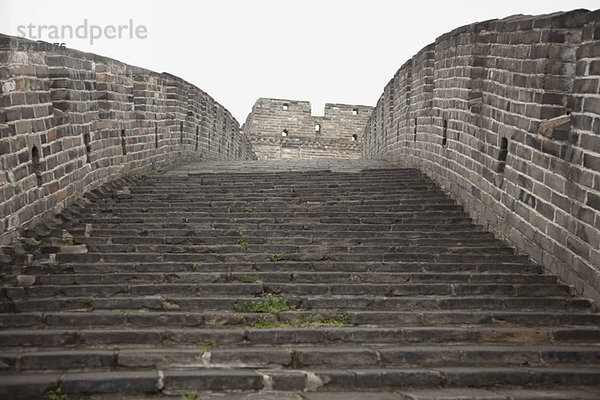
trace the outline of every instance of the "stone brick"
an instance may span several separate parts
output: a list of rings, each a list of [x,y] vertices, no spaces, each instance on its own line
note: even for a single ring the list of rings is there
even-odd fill
[[[359,156],[361,152],[362,137],[366,122],[371,113],[372,107],[366,106],[339,104],[325,104],[325,117],[312,116],[310,103],[302,101],[259,98],[255,104],[242,129],[248,135],[257,154],[260,159],[275,159],[324,158],[331,157],[354,158]],[[285,129],[286,136],[281,136]]]
[[[588,192],[587,195],[587,200],[586,205],[600,211],[600,196],[590,192]]]

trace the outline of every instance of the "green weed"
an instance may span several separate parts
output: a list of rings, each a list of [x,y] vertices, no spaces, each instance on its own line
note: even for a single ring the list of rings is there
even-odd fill
[[[263,317],[248,326],[248,328],[253,329],[275,329],[284,327],[284,325],[278,321],[270,319],[265,316]]]
[[[250,302],[252,303],[245,302],[241,305],[239,304],[235,304],[234,307],[237,311],[247,313],[270,313],[275,314],[279,312],[294,310],[296,306],[289,306],[286,299],[270,296],[266,298],[256,301]]]
[[[183,394],[183,400],[200,400],[199,394],[195,392],[187,392]]]
[[[69,400],[68,395],[62,392],[62,388],[59,386],[54,390],[50,390],[46,392],[47,399],[50,400]]]
[[[243,276],[239,278],[239,281],[243,283],[262,283],[262,281],[256,276],[243,275]]]
[[[205,352],[216,346],[216,344],[214,341],[210,340],[206,342],[199,345],[199,347],[201,350]]]
[[[247,246],[249,242],[245,236],[243,236],[237,241],[237,245],[242,246]]]
[[[97,299],[97,296],[90,296],[86,301],[86,303],[85,303],[88,308],[92,308],[93,306],[93,302],[96,297]]]

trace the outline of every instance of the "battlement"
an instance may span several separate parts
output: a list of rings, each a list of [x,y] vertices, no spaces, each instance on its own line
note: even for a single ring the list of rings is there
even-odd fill
[[[258,98],[253,108],[242,128],[250,140],[259,159],[291,159],[314,158],[359,158],[362,151],[362,134],[372,110],[371,106],[326,103],[323,116],[313,116],[310,102],[294,100]]]

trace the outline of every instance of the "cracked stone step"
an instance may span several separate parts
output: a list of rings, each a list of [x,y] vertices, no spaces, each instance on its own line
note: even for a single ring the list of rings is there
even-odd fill
[[[70,394],[97,393],[154,393],[191,390],[209,391],[220,390],[260,390],[264,389],[292,391],[313,390],[341,390],[351,388],[362,390],[371,389],[438,386],[455,387],[459,386],[504,388],[508,386],[536,386],[542,384],[559,384],[563,386],[593,386],[600,378],[600,371],[596,369],[565,369],[525,368],[521,369],[501,368],[443,368],[438,370],[412,369],[384,369],[320,370],[294,371],[215,370],[180,371],[176,370],[154,371],[89,372],[69,373],[61,377],[51,374],[24,374],[17,377],[8,376],[0,376],[0,395],[16,399],[35,398],[60,385],[64,393]]]
[[[397,272],[410,273],[435,273],[439,274],[452,273],[470,274],[475,277],[496,273],[521,275],[526,274],[542,274],[543,270],[539,265],[519,263],[497,263],[492,260],[485,260],[476,263],[430,262],[407,261],[397,262],[386,262],[372,261],[362,262],[334,261],[328,260],[319,262],[307,261],[273,260],[271,253],[268,261],[249,262],[234,261],[225,263],[216,262],[202,263],[193,261],[177,262],[171,261],[115,262],[71,263],[34,265],[21,268],[9,267],[4,270],[10,274],[29,274],[37,275],[66,273],[73,274],[102,273],[101,274],[163,272],[167,273],[188,272],[270,272],[342,272],[355,273],[359,272],[382,273],[392,273]]]
[[[70,312],[66,311],[42,313],[38,312],[7,314],[0,315],[0,328],[39,327],[45,326],[53,328],[76,327],[117,327],[121,326],[138,327],[170,326],[191,327],[248,326],[261,320],[278,321],[282,323],[297,324],[299,318],[319,317],[336,318],[342,315],[348,316],[348,325],[392,326],[396,324],[419,326],[457,326],[463,324],[477,325],[524,326],[524,327],[565,325],[572,326],[600,326],[600,316],[595,314],[556,312],[498,312],[472,311],[468,312],[452,311],[437,312],[377,311],[355,311],[342,313],[330,310],[296,311],[281,312],[276,315],[260,313],[248,313],[229,311],[210,312],[212,311],[190,312],[173,310],[167,311],[136,311],[121,309],[115,311],[99,310],[94,311],[90,310]]]
[[[18,359],[18,369],[22,371],[81,369],[92,370],[122,367],[129,368],[186,368],[190,369],[207,368],[271,368],[276,367],[315,368],[332,367],[343,365],[351,367],[380,366],[408,367],[457,365],[468,366],[492,366],[496,365],[535,366],[550,366],[554,365],[571,366],[597,365],[600,358],[600,350],[586,347],[564,346],[527,346],[519,348],[504,346],[493,347],[487,346],[463,346],[421,347],[373,347],[357,348],[353,347],[271,348],[237,348],[179,349],[65,350],[28,353],[7,353],[1,359],[15,368]]]
[[[285,253],[281,255],[283,260],[300,261],[376,262],[413,262],[434,263],[438,262],[445,263],[480,263],[491,262],[522,263],[527,262],[527,256],[498,254],[434,254],[412,253],[323,253]],[[56,254],[56,262],[61,263],[96,263],[101,261],[109,263],[132,262],[138,263],[143,262],[191,262],[204,263],[225,262],[230,263],[242,261],[255,262],[263,262],[271,260],[273,253],[143,253],[88,253],[82,254],[66,254],[62,253]]]
[[[236,244],[237,240],[230,240],[230,244],[219,244],[212,245],[187,243],[183,244],[148,244],[131,242],[127,244],[94,244],[82,245],[87,252],[116,253],[130,252],[141,253],[263,253],[277,254],[315,252],[324,250],[323,245],[310,244],[264,244],[264,239],[245,238],[249,244],[241,246]],[[507,248],[470,246],[466,245],[461,247],[427,246],[421,246],[422,254],[482,254],[491,256],[498,255],[513,255],[513,250]],[[332,253],[384,253],[414,253],[414,246],[398,246],[350,245],[340,244],[338,245],[329,245],[325,251]],[[58,248],[59,252],[64,252],[64,248]]]
[[[331,309],[351,311],[364,310],[378,311],[387,310],[405,311],[410,310],[418,311],[435,310],[463,310],[562,311],[566,310],[593,311],[594,303],[587,299],[575,298],[554,298],[546,297],[534,298],[522,297],[518,298],[508,297],[473,296],[455,297],[438,296],[434,297],[396,297],[374,296],[364,297],[356,296],[312,296],[305,298],[287,297],[288,303],[300,309],[313,310],[324,310]],[[235,305],[258,300],[258,297],[193,297],[155,296],[125,297],[112,296],[108,298],[80,297],[65,298],[61,297],[17,300],[13,302],[4,301],[0,303],[2,312],[54,311],[59,310],[92,309],[152,309],[156,310],[176,308],[180,310],[233,310]]]
[[[185,282],[190,283],[239,282],[253,280],[268,283],[284,283],[288,282],[305,283],[338,283],[345,282],[368,283],[410,282],[419,283],[457,283],[540,284],[556,284],[557,280],[556,276],[535,274],[490,274],[475,275],[468,273],[422,273],[386,272],[382,273],[348,272],[270,272],[252,271],[249,267],[246,272],[173,272],[163,273],[157,272],[133,273],[75,274],[69,273],[61,274],[32,276],[35,285],[65,285],[90,284],[143,283],[170,283]],[[6,275],[2,281],[7,284],[12,285],[17,283],[16,276]]]
[[[397,239],[402,244],[402,240],[411,239],[459,238],[463,240],[471,238],[490,238],[490,233],[479,230],[427,231],[404,232],[396,231],[373,231],[366,235],[364,231],[355,231],[349,230],[345,231],[315,230],[303,230],[296,225],[286,229],[278,225],[267,231],[245,226],[243,232],[249,237],[257,238],[288,237],[295,237],[304,238],[309,237],[317,239],[343,239],[354,238],[361,239],[367,236],[371,238],[380,238]],[[236,225],[232,227],[218,228],[211,226],[177,223],[169,222],[157,229],[150,229],[140,224],[129,229],[120,226],[117,231],[114,227],[103,229],[94,226],[92,233],[97,237],[105,237],[116,238],[125,236],[132,237],[136,236],[165,238],[174,237],[179,237],[183,234],[190,238],[196,237],[200,239],[239,236],[241,231]]]
[[[498,344],[519,343],[524,344],[547,343],[594,343],[600,340],[600,329],[595,327],[560,328],[545,327],[459,327],[406,327],[402,328],[326,327],[278,329],[172,329],[168,328],[152,329],[87,329],[77,330],[59,329],[29,330],[21,329],[0,331],[0,337],[4,347],[57,347],[69,345],[138,345],[181,344],[190,345],[208,342],[260,345],[275,344],[282,345],[293,344],[340,343],[483,343]]]
[[[526,297],[569,296],[571,288],[563,284],[489,284],[436,283],[366,284],[362,283],[350,284],[331,283],[323,284],[283,283],[252,283],[165,283],[106,285],[101,284],[57,286],[37,285],[25,287],[3,289],[3,296],[13,300],[29,298],[46,298],[55,296],[78,297],[111,297],[117,295],[148,296],[153,295],[170,295],[201,296],[207,293],[217,296],[235,294],[244,296],[270,294],[299,296],[318,295],[328,295],[387,296],[391,297],[439,295],[444,296],[463,296],[484,295]]]
[[[408,238],[400,236],[396,238],[348,238],[344,239],[325,237],[319,237],[318,242],[322,245],[327,244],[338,245],[343,244],[356,246],[361,245],[370,245],[381,246],[385,245],[396,246],[444,246],[448,248],[471,247],[505,248],[495,240],[483,238],[479,239],[475,238]],[[84,244],[106,244],[110,243],[117,244],[133,243],[146,244],[187,244],[200,245],[231,244],[231,237],[226,236],[208,235],[203,237],[195,236],[171,236],[167,237],[147,236],[100,236],[95,233],[95,237],[74,237],[76,242]],[[292,244],[301,245],[316,244],[317,238],[312,237],[280,237],[265,236],[258,238],[266,244]],[[256,234],[251,236],[252,240],[257,240]]]

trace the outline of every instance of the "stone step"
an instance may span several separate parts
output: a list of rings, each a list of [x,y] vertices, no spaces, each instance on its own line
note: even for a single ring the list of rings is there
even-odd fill
[[[304,230],[297,226],[290,229],[279,228],[271,230],[260,230],[255,227],[244,227],[243,232],[247,237],[256,240],[262,238],[285,237],[293,237],[323,239],[355,239],[367,237],[373,238],[398,239],[401,243],[403,239],[436,239],[453,238],[461,240],[487,238],[492,237],[489,232],[485,232],[479,229],[440,231],[416,231],[412,232],[392,231],[330,231],[325,229],[311,230]],[[217,228],[209,226],[168,222],[167,227],[162,226],[158,229],[150,229],[141,225],[128,229],[121,227],[116,231],[114,227],[108,228],[89,227],[94,237],[109,237],[136,236],[169,238],[170,237],[179,237],[183,234],[190,238],[197,237],[202,239],[207,238],[240,236],[243,230],[236,228]],[[85,227],[81,227],[79,231],[73,231],[74,235],[84,235]]]
[[[188,183],[179,185],[175,182],[157,181],[126,186],[131,194],[150,194],[154,193],[183,194],[198,192],[210,195],[216,195],[226,192],[241,194],[248,193],[255,195],[260,195],[264,193],[312,193],[311,191],[332,195],[339,194],[344,194],[344,190],[353,193],[372,191],[383,192],[387,188],[389,193],[408,191],[421,191],[425,195],[433,193],[445,194],[433,185],[410,179],[411,178],[389,179],[366,178],[342,181],[338,180],[292,181],[282,184],[278,184],[262,180],[255,180],[242,185],[230,180],[224,180],[217,182],[201,182],[196,179],[190,179]]]
[[[600,315],[587,313],[531,311],[527,312],[509,311],[446,311],[442,312],[430,311],[413,312],[401,311],[354,311],[342,313],[329,310],[289,311],[272,314],[228,311],[180,311],[176,309],[161,311],[154,311],[122,309],[102,309],[94,310],[90,309],[84,310],[70,311],[5,313],[0,315],[0,328],[13,328],[26,327],[31,328],[48,327],[53,329],[77,327],[110,327],[114,328],[172,326],[217,328],[221,326],[251,327],[260,322],[275,323],[283,325],[307,327],[325,325],[324,318],[334,321],[330,323],[352,326],[393,326],[398,324],[404,326],[458,326],[463,324],[487,326],[523,326],[527,327],[544,326],[600,326]]]
[[[282,182],[273,182],[262,179],[256,179],[243,183],[236,182],[232,179],[224,179],[216,181],[208,181],[204,179],[190,179],[185,183],[156,180],[133,185],[125,185],[132,193],[143,194],[160,192],[173,193],[188,193],[197,191],[211,194],[230,191],[236,193],[250,193],[259,194],[265,192],[306,192],[312,189],[332,194],[341,193],[345,190],[352,192],[387,189],[391,192],[402,190],[416,190],[425,191],[438,189],[430,183],[426,183],[406,176],[404,177],[365,177],[361,179],[349,179],[343,180],[335,179],[293,180]]]
[[[597,399],[600,394],[600,390],[593,388],[558,388],[530,389],[526,388],[512,389],[506,389],[490,387],[484,384],[482,389],[475,388],[413,389],[401,389],[393,394],[383,394],[375,393],[372,399],[419,400],[460,400],[464,399],[475,400],[555,400],[564,399],[593,400]],[[371,399],[371,397],[360,397],[361,393],[339,393],[340,396],[349,395],[346,397],[339,397],[339,399]],[[326,393],[316,393],[306,396],[305,400],[324,400],[328,398]],[[331,400],[337,399],[337,397],[330,397]]]
[[[468,218],[454,217],[445,219],[438,217],[426,219],[415,218],[379,217],[325,217],[314,214],[305,216],[277,218],[264,213],[260,215],[252,215],[246,214],[238,216],[226,215],[217,217],[213,216],[199,216],[192,212],[186,215],[181,213],[162,215],[156,215],[151,213],[131,215],[122,218],[115,216],[100,218],[86,218],[86,223],[92,224],[92,228],[104,229],[108,225],[116,225],[127,229],[134,225],[144,224],[153,229],[161,229],[164,222],[171,221],[179,221],[191,224],[199,224],[203,223],[212,225],[233,224],[281,224],[285,226],[289,224],[297,224],[304,227],[308,223],[310,228],[317,224],[327,224],[327,229],[331,224],[335,229],[347,224],[349,228],[361,229],[357,226],[368,225],[373,225],[377,230],[380,225],[387,225],[392,230],[398,230],[398,224],[410,228],[422,225],[423,229],[415,229],[416,232],[426,228],[433,230],[436,225],[452,225],[456,227],[471,226],[472,222]]]
[[[235,282],[250,283],[254,282],[273,283],[367,283],[458,283],[485,284],[553,284],[558,282],[557,278],[551,275],[531,274],[511,274],[489,273],[485,274],[459,273],[363,272],[264,272],[254,271],[250,268],[245,272],[224,272],[217,266],[213,272],[162,272],[110,273],[77,273],[51,274],[34,276],[36,286],[45,285],[109,284],[138,283],[198,283]],[[17,275],[7,275],[3,278],[2,285],[17,285]]]
[[[349,368],[430,367],[456,366],[461,367],[492,367],[500,365],[534,367],[600,367],[600,349],[581,346],[541,346],[537,345],[519,346],[473,346],[459,345],[437,346],[372,346],[348,347],[344,346],[312,347],[297,346],[289,347],[216,347],[210,344],[203,344],[203,349],[191,348],[92,349],[33,351],[26,350],[5,353],[1,358],[6,365],[4,372],[47,370],[51,371],[74,370],[97,371],[102,370],[107,371],[125,368],[185,369],[232,368],[338,368],[342,365]]]
[[[284,253],[277,255],[284,261],[309,261],[316,262],[321,261],[354,262],[387,262],[460,263],[466,264],[473,263],[477,264],[494,262],[501,263],[528,263],[528,257],[524,255],[486,253],[482,254],[453,254],[449,253],[437,254],[426,254],[416,252],[408,253],[328,253],[326,249],[318,253]],[[129,262],[133,263],[150,262],[174,262],[211,263],[220,262],[224,263],[243,262],[265,262],[271,260],[273,252],[246,252],[244,253],[78,253],[57,253],[55,259],[59,263],[96,263],[100,261],[108,263],[116,263]]]
[[[333,196],[322,193],[316,193],[312,190],[310,195],[296,193],[289,196],[266,195],[260,196],[236,196],[232,194],[224,194],[220,197],[189,193],[185,194],[152,194],[144,195],[145,202],[140,200],[136,201],[122,200],[116,203],[116,208],[124,207],[141,206],[157,203],[164,205],[168,204],[174,210],[183,209],[187,207],[198,206],[210,207],[214,211],[225,211],[237,206],[251,206],[255,208],[264,210],[277,206],[303,205],[312,206],[336,205],[342,207],[351,207],[357,211],[362,211],[370,206],[380,206],[379,211],[390,211],[385,207],[395,207],[394,209],[401,212],[407,212],[417,210],[450,210],[459,211],[463,209],[450,199],[442,195],[437,196],[421,197],[416,196],[399,200],[398,199],[402,194],[397,195],[362,192],[358,195]]]
[[[539,397],[564,395],[585,398],[600,387],[600,317],[592,301],[574,296],[570,287],[500,242],[483,227],[474,225],[461,206],[416,170],[393,169],[353,173],[332,173],[328,164],[324,170],[290,172],[213,174],[196,173],[123,180],[119,184],[93,191],[57,216],[63,223],[28,230],[24,250],[34,252],[21,263],[0,265],[0,398],[39,398],[60,385],[72,400],[140,400],[144,398],[182,398],[185,393],[212,398],[308,399],[433,398],[528,398],[521,393]],[[252,305],[270,296],[285,300],[289,306],[255,312]]]
[[[128,243],[94,244],[86,244],[87,251],[93,253],[125,253],[129,252],[142,253],[265,253],[275,254],[328,252],[326,254],[337,253],[354,253],[358,254],[365,253],[369,254],[380,253],[384,254],[391,253],[415,253],[415,247],[411,245],[405,246],[398,245],[394,246],[384,245],[380,246],[372,245],[329,245],[325,246],[321,243],[295,244],[267,244],[257,243],[252,239],[245,238],[248,244],[237,244],[242,239],[233,237],[229,239],[229,244],[218,244],[212,245],[187,243],[181,244],[149,244],[132,242]],[[422,254],[486,254],[491,256],[498,255],[514,255],[514,250],[506,247],[471,246],[467,245],[461,246],[429,246],[423,245],[419,247]],[[56,250],[60,253],[62,247],[58,246]]]
[[[317,242],[322,245],[370,245],[381,246],[385,245],[406,246],[438,246],[457,247],[461,246],[501,248],[507,248],[495,239],[480,237],[468,237],[464,238],[456,237],[449,237],[429,238],[419,237],[411,238],[399,233],[396,237],[352,238],[342,238],[320,237],[316,238],[301,236],[297,237],[287,236],[270,236],[265,235],[260,238],[253,234],[250,239],[257,242],[279,244],[313,244]],[[126,243],[165,244],[230,244],[233,237],[222,235],[209,235],[202,232],[195,232],[204,234],[207,236],[187,236],[177,235],[167,237],[147,236],[119,236],[109,235],[105,236],[99,235],[97,230],[90,230],[95,236],[74,236],[74,242],[80,244],[104,244],[109,242],[117,244]]]
[[[288,304],[302,310],[342,310],[346,312],[365,310],[375,311],[432,310],[461,310],[552,311],[567,310],[594,311],[594,304],[588,299],[560,297],[533,297],[470,296],[457,297],[453,296],[418,297],[412,296],[400,297],[341,295],[339,296],[308,296],[304,298],[286,296]],[[171,296],[150,295],[146,296],[113,296],[102,298],[92,297],[61,297],[26,299],[20,299],[16,301],[1,301],[0,312],[8,313],[19,312],[72,310],[87,309],[117,309],[132,310],[143,309],[168,311],[174,309],[182,311],[205,310],[235,310],[235,304],[251,303],[260,299],[256,297],[224,296],[218,297],[181,297]]]
[[[412,387],[476,388],[487,387],[510,389],[515,386],[526,386],[539,389],[543,385],[565,387],[595,387],[600,379],[600,369],[588,368],[544,368],[538,367],[516,368],[486,368],[463,368],[405,369],[374,369],[326,370],[312,369],[292,371],[231,369],[190,371],[184,370],[141,370],[110,372],[70,372],[61,376],[57,373],[8,375],[0,376],[0,396],[18,400],[39,398],[49,391],[61,387],[61,392],[70,395],[89,393],[144,393],[204,391],[256,391],[260,390],[311,391],[332,391],[382,389],[394,390]]]
[[[271,229],[281,230],[326,232],[330,233],[340,231],[360,232],[369,231],[384,231],[416,233],[427,232],[475,232],[482,231],[481,227],[473,225],[468,220],[458,223],[450,221],[443,223],[436,221],[416,221],[409,223],[374,223],[363,223],[359,224],[326,222],[322,223],[316,220],[310,221],[303,219],[283,221],[251,219],[234,221],[227,219],[220,221],[211,218],[202,219],[184,218],[179,221],[168,220],[161,218],[152,219],[144,217],[132,222],[122,221],[117,223],[111,222],[90,224],[93,231],[118,228],[125,230],[137,230],[143,228],[147,230],[157,230],[164,234],[170,234],[169,229],[185,228],[192,229],[196,226],[201,229],[215,229],[227,231],[235,230],[239,231],[248,230]],[[172,232],[177,236],[179,232]]]
[[[190,206],[176,207],[162,202],[143,202],[138,205],[112,204],[108,205],[104,208],[94,208],[89,216],[85,216],[85,220],[96,219],[101,220],[134,217],[162,215],[177,216],[218,217],[258,217],[265,216],[284,218],[312,217],[316,215],[320,217],[359,218],[390,218],[407,220],[411,219],[420,220],[469,218],[464,212],[454,211],[450,212],[442,211],[423,211],[419,212],[382,210],[383,209],[351,210],[341,210],[335,205],[328,206],[312,205],[296,205],[282,204],[278,206],[271,205],[267,208],[258,208],[255,204],[240,202],[230,206],[228,210],[223,210],[197,203]]]
[[[538,265],[522,263],[498,263],[491,260],[485,260],[473,263],[429,262],[407,261],[399,262],[342,262],[327,260],[319,262],[309,261],[296,261],[273,259],[273,253],[268,261],[259,262],[239,261],[223,263],[199,263],[194,261],[180,262],[151,262],[135,260],[131,262],[99,262],[48,264],[35,265],[18,268],[7,266],[3,267],[2,271],[9,274],[13,274],[12,270],[16,270],[17,275],[23,273],[37,275],[67,273],[83,274],[90,273],[135,273],[158,272],[240,272],[244,273],[259,272],[290,272],[295,273],[340,272],[357,273],[361,272],[378,273],[402,272],[407,273],[450,273],[471,274],[475,276],[484,276],[491,273],[512,274],[518,275],[525,274],[542,274],[542,267]],[[274,255],[278,258],[284,255]]]
[[[559,283],[549,284],[538,284],[432,283],[366,284],[361,282],[353,284],[333,283],[264,283],[248,282],[246,283],[162,283],[140,284],[118,284],[106,285],[102,284],[57,286],[51,285],[36,285],[25,287],[3,287],[0,291],[0,297],[12,300],[31,298],[44,298],[56,296],[75,297],[111,297],[117,295],[145,296],[160,295],[202,296],[208,293],[212,295],[249,295],[260,296],[268,294],[300,296],[318,295],[323,296],[355,295],[360,296],[386,296],[390,298],[408,296],[428,296],[432,295],[447,296],[503,296],[526,297],[571,296],[571,288],[567,285]]]
[[[86,329],[8,329],[0,331],[0,337],[3,348],[21,347],[104,346],[108,345],[124,347],[142,345],[196,345],[200,343],[213,342],[218,344],[273,345],[304,344],[396,344],[451,344],[547,344],[592,344],[600,341],[600,328],[596,326],[567,328],[557,327],[486,327],[482,326],[456,327],[424,327],[416,326],[394,327],[337,327],[328,327],[255,329],[170,328]]]

